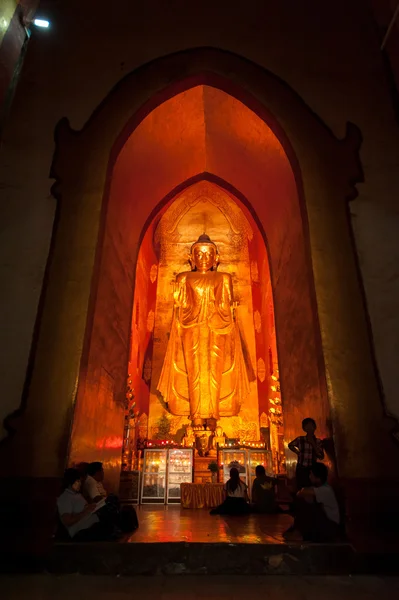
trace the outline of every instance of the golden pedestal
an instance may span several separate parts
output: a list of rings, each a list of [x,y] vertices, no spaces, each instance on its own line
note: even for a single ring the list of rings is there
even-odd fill
[[[211,473],[208,469],[208,466],[212,459],[211,457],[206,457],[194,456],[194,483],[212,483],[212,477]]]

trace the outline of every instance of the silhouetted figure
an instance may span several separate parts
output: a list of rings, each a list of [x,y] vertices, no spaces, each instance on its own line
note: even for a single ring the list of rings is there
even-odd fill
[[[212,515],[218,514],[229,515],[244,515],[250,512],[248,493],[247,489],[248,489],[247,485],[240,479],[238,469],[234,467],[230,471],[230,478],[226,483],[224,488],[225,496],[224,502],[216,508],[209,512]]]
[[[263,465],[258,465],[255,470],[256,477],[253,481],[251,499],[251,511],[258,513],[273,513],[277,512],[277,508],[275,494],[276,479],[273,478],[266,475],[265,469]]]
[[[298,456],[296,471],[296,480],[297,490],[300,490],[301,488],[310,486],[310,481],[309,477],[312,466],[319,460],[324,459],[324,453],[321,440],[315,437],[316,423],[313,418],[305,418],[302,422],[302,428],[307,435],[299,436],[288,444],[289,449]]]

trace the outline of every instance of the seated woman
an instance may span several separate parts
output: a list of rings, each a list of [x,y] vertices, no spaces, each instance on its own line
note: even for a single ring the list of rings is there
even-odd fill
[[[95,513],[96,507],[96,503],[88,504],[80,492],[81,486],[81,473],[76,469],[70,468],[65,471],[64,478],[64,490],[57,500],[57,507],[60,520],[71,538],[75,541],[94,541],[108,539],[111,537],[111,531],[105,524],[101,523],[97,515]]]
[[[253,482],[251,500],[252,500],[251,509],[253,512],[260,513],[274,513],[278,511],[276,503],[275,490],[276,480],[266,475],[265,469],[263,465],[259,465],[255,468],[256,477]]]
[[[224,488],[225,494],[225,500],[221,505],[209,512],[212,515],[218,514],[229,515],[244,515],[250,513],[247,485],[239,478],[239,472],[237,468],[232,468],[230,471],[230,478],[227,482]]]

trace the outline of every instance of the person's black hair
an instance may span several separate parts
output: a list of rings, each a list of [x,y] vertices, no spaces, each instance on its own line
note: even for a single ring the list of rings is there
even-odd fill
[[[240,481],[239,472],[237,468],[233,467],[230,471],[230,479],[228,482],[227,486],[230,491],[234,493],[234,492],[240,484]]]
[[[78,469],[74,468],[68,468],[64,473],[63,484],[63,488],[65,489],[71,487],[76,481],[81,479],[81,474]]]
[[[261,476],[266,475],[265,467],[262,465],[257,465],[255,471],[255,472],[257,476]]]
[[[314,426],[316,430],[316,423],[314,419],[309,417],[307,418],[305,418],[302,422],[302,429],[304,429],[306,425],[310,424],[311,422]]]
[[[87,468],[87,474],[91,476],[94,476],[95,474],[103,469],[103,463],[101,462],[93,462],[89,464]]]
[[[313,464],[311,468],[311,471],[316,478],[320,480],[322,484],[326,484],[328,477],[328,468],[324,463],[318,462],[314,464]]]
[[[89,466],[89,463],[85,462],[82,462],[78,464],[77,463],[76,467],[84,478],[87,474],[87,470]]]

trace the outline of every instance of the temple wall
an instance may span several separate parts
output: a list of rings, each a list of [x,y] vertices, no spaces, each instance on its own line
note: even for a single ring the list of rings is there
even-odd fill
[[[120,467],[125,405],[126,379],[131,322],[132,294],[134,278],[134,267],[129,233],[133,207],[117,184],[120,181],[116,178],[111,185],[110,200],[105,212],[107,223],[105,229],[103,246],[96,256],[97,268],[93,277],[98,279],[98,288],[91,299],[94,313],[87,326],[91,333],[82,359],[73,424],[69,459],[71,463],[85,461],[89,462],[99,460],[103,461],[108,472],[116,473]],[[114,481],[110,483],[112,488],[117,487],[117,474]]]
[[[49,175],[54,149],[54,129],[60,118],[67,116],[73,128],[81,128],[112,87],[126,74],[149,61],[172,52],[199,46],[213,46],[239,54],[272,71],[291,86],[338,137],[344,136],[347,121],[353,121],[360,129],[364,138],[361,153],[365,182],[358,186],[359,196],[351,205],[351,215],[379,370],[389,411],[399,417],[399,402],[396,389],[396,359],[398,351],[398,329],[399,279],[396,274],[399,260],[397,196],[399,190],[398,131],[373,21],[363,0],[337,0],[326,13],[318,0],[308,0],[303,3],[264,3],[248,0],[245,11],[240,3],[203,1],[197,15],[189,3],[180,3],[177,17],[167,2],[143,3],[133,9],[129,0],[112,3],[98,0],[95,12],[91,4],[75,0],[57,2],[44,0],[41,4],[41,13],[48,16],[54,25],[47,35],[33,35],[1,149],[0,179],[2,187],[0,253],[0,278],[3,290],[0,302],[0,327],[2,343],[0,361],[1,393],[0,420],[19,406],[25,378],[37,310],[53,224],[55,201],[50,194],[51,181]],[[120,278],[128,281],[126,266],[122,259]],[[118,374],[117,394],[121,393],[122,380]],[[124,337],[129,327],[124,323],[122,328]]]
[[[6,117],[12,98],[21,66],[20,62],[23,60],[22,49],[27,38],[26,32],[23,25],[23,21],[28,24],[33,15],[38,4],[39,0],[1,0],[0,5],[0,129],[3,125],[3,121]]]

